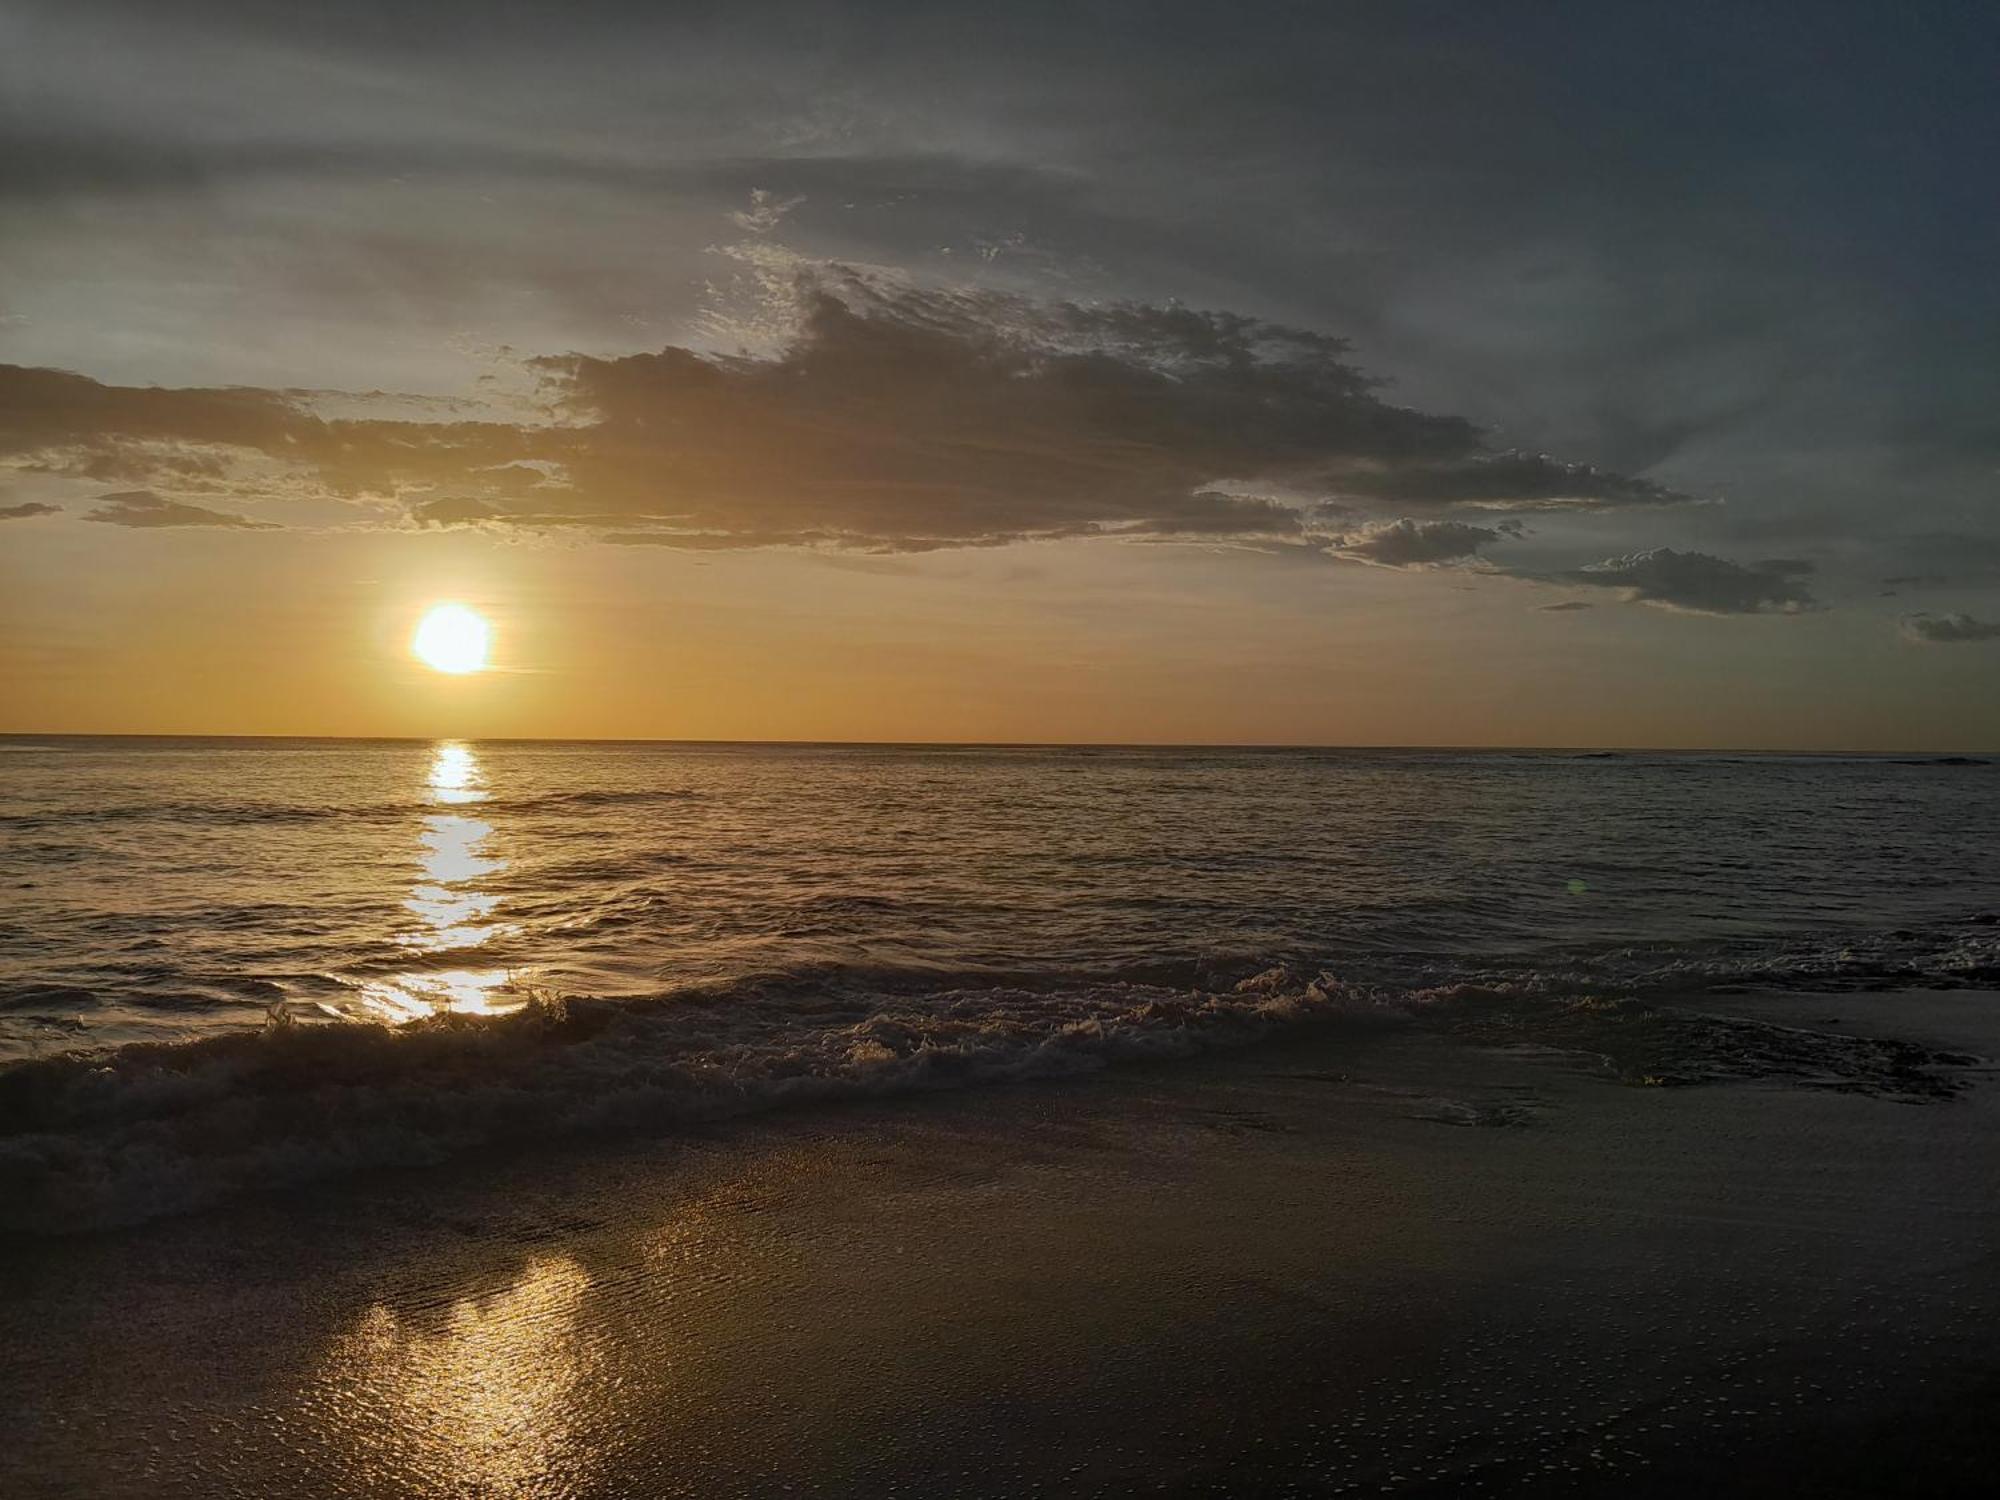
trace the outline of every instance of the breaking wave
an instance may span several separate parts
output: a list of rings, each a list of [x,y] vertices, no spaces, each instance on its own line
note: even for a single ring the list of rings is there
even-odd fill
[[[507,1017],[440,1016],[404,1026],[290,1024],[185,1043],[136,1045],[101,1058],[66,1056],[19,1064],[0,1075],[0,1228],[52,1232],[122,1225],[197,1208],[248,1190],[288,1186],[374,1167],[433,1164],[480,1145],[716,1120],[799,1104],[1085,1072],[1119,1059],[1172,1057],[1243,1042],[1355,1004],[1337,989],[1271,974],[1213,995],[1117,983],[1059,992],[990,988],[934,991],[883,1000],[779,985],[698,992],[640,1005],[552,999]]]
[[[1771,1026],[1608,991],[1584,966],[1529,974],[1465,973],[1445,983],[1380,983],[1282,967],[1207,986],[1116,978],[1061,982],[981,977],[953,982],[917,971],[817,971],[709,986],[639,1003],[550,997],[508,1017],[441,1015],[399,1027],[276,1021],[264,1030],[35,1060],[0,1071],[0,1230],[51,1234],[124,1225],[200,1208],[239,1195],[381,1168],[432,1165],[482,1146],[594,1135],[643,1133],[818,1103],[1080,1074],[1125,1061],[1180,1058],[1308,1027],[1418,1022],[1485,1044],[1561,1047],[1633,1084],[1682,1085],[1760,1077],[1916,1099],[1945,1098],[1959,1086],[1949,1069],[1969,1061],[1902,1042]],[[1755,971],[1709,963],[1709,984]]]
[[[1751,1078],[1928,1100],[1956,1086],[1951,1061],[1899,1043],[1731,1020],[1717,992],[2000,988],[2000,919],[1988,838],[2000,801],[1992,768],[1816,758],[844,747],[87,741],[12,754],[0,826],[0,1057],[0,1161],[0,1231],[64,1231],[135,1222],[255,1192],[544,1138],[643,1132],[835,1100],[1078,1073],[1138,1058],[1168,1058],[1320,1028],[1392,1023],[1440,1030],[1475,1044],[1547,1048],[1633,1084],[1690,1085]]]

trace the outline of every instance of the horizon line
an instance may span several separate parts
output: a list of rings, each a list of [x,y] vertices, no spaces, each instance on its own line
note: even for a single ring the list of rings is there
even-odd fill
[[[1818,756],[1874,757],[1907,755],[2000,757],[2000,749],[1902,747],[1883,749],[1605,744],[1340,743],[1300,741],[1212,741],[805,739],[645,736],[344,734],[133,731],[3,731],[0,740],[201,740],[320,742],[367,744],[430,744],[453,742],[496,744],[662,745],[728,748],[759,747],[782,748],[1223,751],[1524,753]]]

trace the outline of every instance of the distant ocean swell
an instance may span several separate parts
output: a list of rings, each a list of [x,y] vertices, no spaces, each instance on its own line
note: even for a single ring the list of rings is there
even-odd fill
[[[1401,982],[1276,966],[1230,983],[1176,984],[1084,976],[1011,983],[913,972],[821,971],[694,988],[643,1003],[554,998],[503,1017],[440,1016],[403,1026],[276,1023],[264,1030],[35,1060],[0,1071],[0,1230],[54,1234],[116,1226],[198,1209],[229,1198],[378,1168],[431,1165],[484,1145],[646,1132],[824,1102],[1083,1073],[1126,1060],[1178,1058],[1310,1028],[1411,1023],[1445,1028],[1476,1042],[1556,1046],[1633,1083],[1678,1085],[1754,1076],[1924,1100],[1950,1095],[1956,1068],[1974,1062],[1899,1042],[1766,1026],[1702,1014],[1699,990],[1790,981],[1817,987],[1959,986],[2000,982],[2000,928],[1986,915],[1931,933],[1874,934],[1839,943],[1681,958],[1624,952],[1563,966],[1407,969]],[[1646,995],[1693,996],[1691,1005],[1652,1004]]]
[[[297,804],[259,800],[214,799],[182,802],[144,802],[0,813],[0,829],[26,833],[55,831],[75,827],[148,822],[162,827],[309,824],[328,822],[403,822],[438,809],[434,800],[398,800],[356,804]],[[498,797],[481,797],[483,813],[531,813],[593,807],[643,806],[697,800],[702,794],[695,790],[666,788],[589,788]]]

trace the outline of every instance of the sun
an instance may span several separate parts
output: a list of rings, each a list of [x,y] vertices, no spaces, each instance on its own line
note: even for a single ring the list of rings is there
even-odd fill
[[[440,672],[459,676],[479,671],[486,666],[492,630],[485,618],[465,605],[444,602],[429,609],[421,619],[411,639],[411,652],[427,665]]]

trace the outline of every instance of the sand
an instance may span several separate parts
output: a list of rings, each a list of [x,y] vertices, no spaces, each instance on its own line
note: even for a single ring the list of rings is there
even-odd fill
[[[331,1495],[1960,1494],[1984,1486],[1998,1456],[1989,1417],[2000,1387],[1997,1091],[1983,1062],[1947,1103],[1779,1083],[1633,1088],[1569,1053],[1466,1045],[1414,1027],[1383,1027],[1169,1066],[777,1117],[682,1140],[552,1147],[263,1200],[134,1231],[0,1248],[0,1495]],[[2000,1054],[2000,995],[1738,996],[1729,1007],[1768,1020]]]

